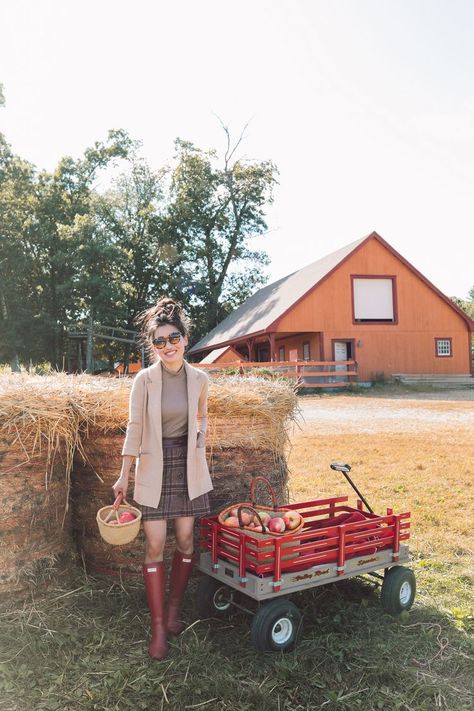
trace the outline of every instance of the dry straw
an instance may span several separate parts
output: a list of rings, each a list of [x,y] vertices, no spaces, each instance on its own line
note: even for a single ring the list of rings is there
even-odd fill
[[[289,439],[288,429],[292,421],[296,421],[299,410],[295,392],[287,383],[276,380],[270,380],[255,376],[229,376],[217,378],[211,381],[209,395],[209,425],[208,442],[211,449],[243,446],[247,448],[270,450],[276,455],[281,455]]]
[[[208,444],[211,448],[221,448],[242,446],[281,453],[288,440],[288,425],[297,418],[298,409],[295,391],[285,382],[249,376],[217,377],[210,382],[208,407],[209,415]],[[79,417],[83,440],[91,427],[104,432],[126,428],[128,415],[128,402],[131,380],[127,378],[109,379],[83,375],[75,378],[73,384],[73,403]]]
[[[0,379],[0,486],[1,516],[0,531],[2,535],[0,592],[16,585],[23,574],[34,568],[36,561],[51,558],[67,549],[70,543],[66,517],[68,506],[69,485],[73,459],[73,452],[77,442],[78,418],[70,403],[70,378],[64,375],[32,376],[25,374],[1,374]]]

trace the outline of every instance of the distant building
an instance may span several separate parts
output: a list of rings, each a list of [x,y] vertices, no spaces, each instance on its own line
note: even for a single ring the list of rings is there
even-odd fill
[[[203,364],[214,364],[218,365],[239,363],[248,359],[231,346],[225,346],[211,351],[199,362]]]
[[[212,357],[213,352],[227,353],[230,347],[242,359],[259,362],[303,360],[332,361],[356,360],[360,381],[367,381],[381,375],[387,378],[399,373],[416,374],[467,375],[471,374],[471,334],[474,322],[374,231],[369,236],[352,243],[294,273],[260,289],[195,345],[189,352],[195,359]]]
[[[132,362],[128,364],[128,371],[127,371],[129,375],[135,374],[141,370],[142,368],[141,362]],[[115,373],[122,375],[125,373],[124,363],[118,363],[115,367]]]

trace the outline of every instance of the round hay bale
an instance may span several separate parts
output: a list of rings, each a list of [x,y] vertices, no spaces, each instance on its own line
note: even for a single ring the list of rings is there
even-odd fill
[[[68,498],[72,455],[77,433],[77,418],[69,407],[69,390],[65,377],[15,375],[0,375],[0,533],[2,540],[0,551],[0,595],[16,590],[26,590],[32,585],[32,574],[40,568],[42,563],[49,563],[59,555],[71,551],[70,517],[68,507]]]
[[[288,442],[288,425],[297,413],[297,397],[289,384],[258,378],[226,377],[211,381],[209,393],[209,420],[207,444],[207,456],[214,487],[210,495],[211,509],[214,514],[235,502],[249,500],[251,480],[254,476],[263,475],[270,479],[280,503],[287,503],[287,471],[285,449]],[[125,378],[112,381],[81,376],[77,381],[74,399],[76,410],[79,414],[81,445],[74,458],[72,500],[74,537],[86,566],[91,571],[114,575],[140,575],[144,552],[143,530],[132,543],[125,546],[111,546],[102,541],[98,532],[95,519],[97,510],[112,500],[112,485],[118,477],[121,465],[121,453],[128,414],[128,396],[132,381]],[[263,487],[257,491],[261,503],[270,504],[269,492]],[[174,549],[173,538],[170,534],[165,553],[166,561],[171,557]],[[133,468],[130,483],[130,504],[133,490]],[[198,528],[196,524],[195,535],[197,545]]]

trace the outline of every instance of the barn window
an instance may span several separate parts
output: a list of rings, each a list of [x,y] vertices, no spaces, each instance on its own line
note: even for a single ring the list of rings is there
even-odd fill
[[[303,342],[303,360],[310,360],[310,344],[309,342],[305,342],[304,344]]]
[[[452,338],[435,338],[436,350],[436,357],[452,357]]]
[[[392,323],[396,323],[395,294],[395,277],[358,277],[352,277],[353,297],[353,316],[355,322],[364,323],[379,322]]]
[[[285,348],[284,346],[280,346],[279,349],[279,360],[280,362],[285,361]]]

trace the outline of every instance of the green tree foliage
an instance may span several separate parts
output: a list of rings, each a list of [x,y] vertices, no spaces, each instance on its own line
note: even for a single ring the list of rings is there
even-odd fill
[[[185,244],[189,279],[186,287],[187,297],[197,328],[196,336],[201,336],[212,328],[264,282],[261,267],[269,262],[264,252],[250,250],[247,245],[249,239],[266,232],[265,207],[273,201],[273,188],[276,182],[277,169],[271,161],[254,162],[234,158],[243,136],[232,146],[228,129],[224,127],[227,139],[227,149],[220,163],[216,151],[203,151],[191,143],[177,139],[176,144],[176,164],[172,174],[170,192],[169,227]]]
[[[34,224],[35,212],[34,170],[32,165],[13,154],[4,137],[0,133],[0,361],[14,361],[18,357],[22,357],[35,341],[37,305],[39,294],[31,278],[35,263],[35,255],[26,249],[26,239]],[[40,349],[35,351],[33,344],[34,355],[40,355]]]
[[[80,320],[93,313],[94,320],[100,323],[134,330],[136,316],[163,293],[176,293],[183,278],[182,266],[184,259],[179,243],[167,230],[163,216],[165,209],[163,186],[164,171],[153,172],[145,161],[132,157],[130,169],[114,180],[111,189],[104,194],[95,196],[90,205],[90,211],[87,215],[78,217],[69,232],[73,237],[77,262],[74,289],[76,309],[74,317]],[[103,347],[109,360],[122,358],[122,346],[110,342]],[[127,362],[130,348],[125,348],[125,358]]]
[[[240,140],[232,147],[229,132],[225,128],[228,144],[220,166],[216,152],[203,150],[178,139],[175,165],[154,172],[138,155],[137,146],[124,131],[110,131],[106,142],[97,142],[79,159],[64,157],[53,172],[40,171],[14,154],[0,133],[0,360],[48,361],[55,367],[62,367],[67,350],[72,351],[66,333],[72,324],[93,320],[104,325],[133,329],[136,316],[164,293],[181,299],[197,323],[196,338],[214,326],[262,283],[261,266],[268,262],[265,253],[248,249],[247,240],[266,232],[265,208],[271,201],[277,168],[269,161],[255,162],[234,159]],[[110,183],[109,190],[99,192],[95,183],[99,173],[124,158],[126,170]],[[112,362],[123,357],[123,346],[115,342],[96,343],[96,353]]]
[[[34,222],[27,236],[27,248],[35,257],[33,280],[41,297],[38,318],[41,324],[43,337],[42,342],[44,357],[56,367],[62,367],[61,356],[64,349],[65,324],[76,315],[77,305],[72,298],[77,280],[77,272],[80,268],[77,257],[78,244],[71,229],[81,218],[90,214],[94,193],[94,181],[99,171],[118,158],[126,158],[133,144],[125,131],[110,131],[106,143],[98,142],[84,153],[84,157],[78,160],[67,157],[62,159],[54,172],[41,172],[37,177],[35,185],[36,201]],[[91,245],[85,253],[86,266],[91,257],[90,250],[95,247]]]
[[[474,319],[474,285],[469,292],[468,299],[462,299],[455,296],[451,297],[451,300],[463,311],[472,319]]]

